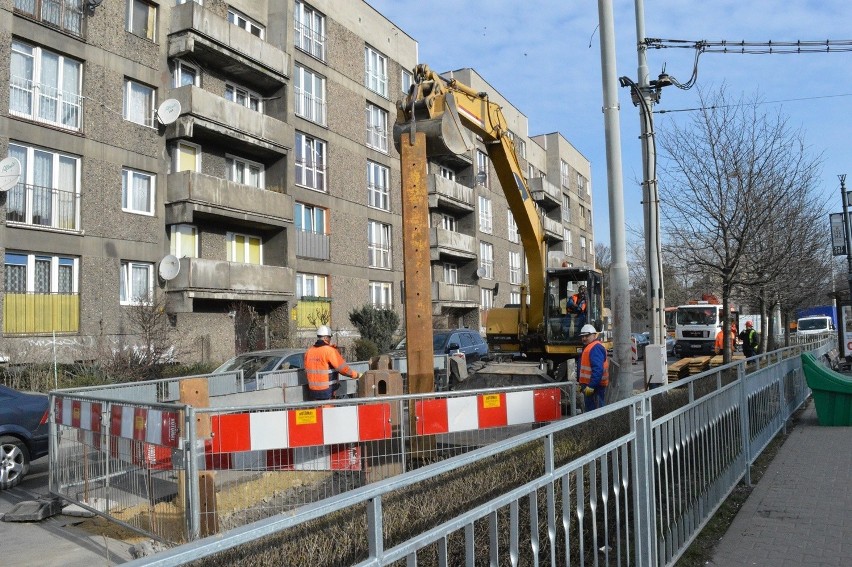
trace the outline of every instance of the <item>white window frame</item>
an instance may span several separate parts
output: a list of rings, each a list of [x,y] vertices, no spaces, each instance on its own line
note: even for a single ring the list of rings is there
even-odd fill
[[[322,192],[327,192],[326,177],[326,167],[327,145],[325,141],[308,135],[296,130],[295,139],[296,162],[295,167],[295,183],[300,186]],[[310,177],[314,182],[309,182]]]
[[[401,93],[403,97],[408,94],[414,82],[413,74],[409,70],[402,69],[401,74]]]
[[[5,202],[7,213],[23,208],[24,220],[20,222],[30,225],[35,224],[33,217],[39,207],[38,198],[42,196],[38,191],[35,181],[36,174],[35,169],[36,153],[50,154],[52,174],[49,186],[37,186],[49,189],[51,225],[38,224],[46,228],[69,228],[80,230],[80,211],[79,196],[81,192],[81,157],[15,141],[9,141],[8,152],[12,155],[12,146],[26,153],[26,163],[21,163],[22,168],[19,183],[6,193]],[[74,176],[73,187],[60,187],[62,159],[74,163]],[[63,216],[63,211],[67,211],[68,193],[73,201],[73,227],[67,227],[69,219]]]
[[[492,203],[491,199],[480,195],[478,198],[478,205],[479,213],[478,217],[479,223],[479,230],[484,233],[491,234],[493,230],[493,218]]]
[[[384,153],[388,153],[388,112],[384,109],[371,103],[367,103],[366,108],[367,141],[366,145],[371,148]]]
[[[185,257],[192,258],[199,258],[199,247],[198,228],[190,224],[176,224],[170,226],[170,253],[179,258]],[[186,241],[192,242],[187,251],[185,244]]]
[[[566,188],[570,188],[570,167],[568,163],[564,160],[560,160],[560,175],[561,185]]]
[[[294,205],[294,223],[297,229],[303,231],[318,234],[327,234],[328,220],[328,209],[297,201]],[[318,219],[323,223],[321,227],[316,227]]]
[[[586,178],[582,174],[578,172],[577,177],[578,193],[582,195],[582,193],[590,194],[590,190],[589,190]]]
[[[156,174],[125,167],[122,170],[122,210],[129,213],[150,216],[154,216],[155,212],[156,194]],[[140,209],[134,208],[133,203],[135,199],[133,192],[134,185],[132,181],[137,178],[148,178],[150,188],[147,206],[145,209]]]
[[[442,282],[450,284],[459,284],[458,271],[458,267],[456,263],[443,262],[443,275]]]
[[[295,101],[294,110],[296,116],[324,126],[326,122],[326,79],[310,69],[295,63],[293,80]]]
[[[588,256],[586,243],[586,239],[583,235],[580,238],[580,257],[582,261],[586,261],[588,260]]]
[[[300,0],[296,0],[294,14],[294,41],[295,47],[321,61],[325,61],[326,37],[325,33],[326,25],[326,19],[324,15]]]
[[[370,90],[388,99],[388,58],[377,50],[368,45],[365,48],[365,86]]]
[[[226,179],[231,182],[261,189],[265,189],[265,169],[263,164],[237,156],[226,153]],[[249,171],[253,168],[257,169],[257,183],[255,184],[244,181],[238,181],[237,176],[240,170],[244,172]]]
[[[378,163],[368,160],[367,167],[368,207],[381,210],[390,211],[390,169]]]
[[[125,120],[151,128],[155,128],[156,90],[154,88],[129,78],[125,78],[125,82],[123,107],[123,116]],[[137,111],[131,108],[130,101],[134,86],[145,91],[144,95],[147,100],[147,108]]]
[[[526,159],[526,145],[525,140],[520,137],[516,137],[514,140],[515,144],[518,149],[518,153],[520,158]]]
[[[456,180],[456,171],[442,165],[439,168],[439,173],[441,177],[449,180],[455,182]]]
[[[225,82],[225,99],[238,105],[258,112],[263,112],[263,97],[258,93],[246,88],[231,82]]]
[[[441,213],[441,228],[453,232],[458,232],[458,223],[457,219],[453,216],[447,213]]]
[[[378,269],[392,269],[392,255],[391,244],[392,240],[391,225],[372,220],[368,220],[368,267]]]
[[[509,283],[515,285],[521,285],[521,255],[519,251],[509,251]]]
[[[9,108],[10,114],[71,130],[78,131],[82,128],[82,85],[83,63],[58,52],[50,50],[13,38],[11,45]],[[56,74],[52,77],[42,77],[44,57],[56,57]],[[28,67],[30,76],[17,76],[12,74],[17,59],[21,59],[21,66]],[[63,88],[69,85],[65,74],[73,69],[77,74],[73,82],[74,91],[67,91]],[[51,80],[56,86],[41,82],[45,79]],[[23,60],[29,60],[28,66]]]
[[[66,293],[75,294],[79,293],[79,258],[70,256],[56,256],[45,253],[30,252],[7,249],[4,254],[11,255],[26,256],[26,280],[25,285],[26,289],[22,291],[6,290],[4,284],[4,293]],[[36,260],[42,261],[46,259],[50,259],[50,290],[46,292],[36,292],[35,287],[35,282]],[[72,270],[72,288],[70,292],[59,292],[59,271],[60,261],[66,261],[71,260]],[[8,264],[4,258],[4,264]]]
[[[507,224],[508,240],[513,243],[519,243],[520,240],[519,235],[518,227],[513,214],[511,210],[507,210]]]
[[[202,147],[198,144],[184,140],[180,140],[174,145],[174,149],[172,163],[172,172],[179,172],[184,171],[201,172]],[[194,167],[191,169],[181,169],[181,159],[182,153],[181,148],[193,148],[195,159]]]
[[[120,264],[120,288],[119,293],[120,305],[130,305],[151,304],[154,296],[154,263],[122,260]],[[145,269],[147,273],[147,288],[143,294],[142,290],[131,289],[127,288],[132,284],[134,280],[132,276],[134,269]],[[138,300],[144,296],[144,301]]]
[[[157,5],[146,0],[128,0],[127,4],[126,21],[125,31],[144,39],[154,42],[156,42],[157,34],[159,10]],[[134,32],[136,14],[134,9],[136,5],[147,7],[149,12],[146,19],[153,20],[153,27],[143,34]],[[151,10],[153,13],[153,18],[151,16]]]
[[[476,152],[476,164],[475,183],[486,187],[490,187],[489,179],[490,177],[488,163],[489,159],[487,154],[477,149]],[[479,180],[480,174],[484,172],[484,179],[481,183]]]
[[[563,228],[563,249],[566,256],[573,256],[573,238],[572,233],[568,228]]]
[[[229,6],[227,18],[230,23],[239,27],[261,39],[265,39],[265,26],[254,20],[243,13]]]
[[[328,276],[320,274],[302,273],[297,272],[296,277],[296,298],[300,299],[306,296],[311,297],[329,297],[328,292]]]
[[[481,296],[480,301],[480,305],[481,309],[485,310],[490,309],[494,307],[494,293],[492,289],[486,288],[481,288],[480,291]]]
[[[389,282],[370,281],[369,286],[370,300],[374,308],[393,309],[393,285]]]
[[[172,73],[173,77],[173,88],[177,88],[189,85],[200,87],[201,72],[199,67],[189,63],[180,59],[175,59],[174,68]],[[183,83],[184,73],[191,73],[193,78],[191,82]]]
[[[226,232],[226,258],[228,262],[250,264],[255,265],[264,265],[264,244],[262,236],[244,233],[230,232]],[[242,237],[244,241],[242,245],[244,248],[242,255],[246,259],[250,258],[251,240],[259,240],[259,256],[257,264],[250,262],[242,262],[238,260],[237,247],[239,245],[237,241],[238,237]]]
[[[561,215],[564,222],[569,223],[571,222],[571,199],[569,194],[563,193],[562,196],[562,208]]]
[[[494,279],[494,249],[491,243],[480,241],[480,249],[479,266],[485,269],[485,274],[482,279]]]

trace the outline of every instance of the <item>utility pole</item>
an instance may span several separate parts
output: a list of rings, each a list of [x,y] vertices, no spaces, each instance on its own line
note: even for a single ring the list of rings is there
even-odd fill
[[[850,292],[852,296],[852,231],[852,222],[848,219],[849,196],[846,191],[845,184],[846,174],[839,174],[840,186],[842,199],[844,232],[847,260],[847,280],[849,284]]]

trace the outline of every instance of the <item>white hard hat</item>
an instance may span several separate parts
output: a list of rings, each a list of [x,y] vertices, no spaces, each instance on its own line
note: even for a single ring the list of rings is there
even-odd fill
[[[325,325],[323,325],[318,328],[316,333],[317,337],[325,337],[323,336],[331,337],[332,333],[329,327]]]
[[[579,334],[580,336],[589,335],[597,335],[598,333],[594,326],[590,324],[585,324],[581,329]]]

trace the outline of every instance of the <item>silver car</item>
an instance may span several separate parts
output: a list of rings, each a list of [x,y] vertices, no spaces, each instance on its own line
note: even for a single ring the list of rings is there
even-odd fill
[[[290,369],[300,369],[304,367],[304,356],[307,349],[303,348],[281,348],[247,352],[233,357],[216,369],[213,373],[221,373],[237,371],[243,371],[244,386],[247,391],[256,389],[256,378],[259,373]]]

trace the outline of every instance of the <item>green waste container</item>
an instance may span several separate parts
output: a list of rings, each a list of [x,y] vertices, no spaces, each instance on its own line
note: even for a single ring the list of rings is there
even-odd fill
[[[852,426],[852,377],[833,371],[809,353],[803,353],[801,356],[804,372],[808,386],[812,391],[819,424],[823,426]]]

